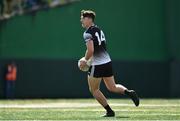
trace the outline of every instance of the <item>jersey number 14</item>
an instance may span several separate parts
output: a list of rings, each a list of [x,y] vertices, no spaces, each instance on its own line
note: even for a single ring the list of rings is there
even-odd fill
[[[99,44],[100,46],[101,44],[102,43],[100,42],[105,41],[105,36],[102,30],[101,29],[100,36],[98,32],[95,33],[95,36],[97,37]]]

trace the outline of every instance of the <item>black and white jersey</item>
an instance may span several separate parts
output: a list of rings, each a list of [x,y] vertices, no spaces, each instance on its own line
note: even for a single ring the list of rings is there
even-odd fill
[[[94,53],[92,59],[92,65],[99,65],[107,63],[111,61],[109,54],[107,53],[106,46],[106,41],[105,36],[102,30],[100,29],[95,25],[94,25],[90,27],[84,32],[83,37],[86,43],[87,42],[91,40],[93,41],[94,45]]]

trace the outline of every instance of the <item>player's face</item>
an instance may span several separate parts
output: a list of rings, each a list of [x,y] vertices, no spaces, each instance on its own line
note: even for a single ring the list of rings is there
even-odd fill
[[[81,20],[82,26],[83,28],[87,28],[91,25],[92,21],[92,20],[89,19],[91,18],[81,16],[80,22]]]

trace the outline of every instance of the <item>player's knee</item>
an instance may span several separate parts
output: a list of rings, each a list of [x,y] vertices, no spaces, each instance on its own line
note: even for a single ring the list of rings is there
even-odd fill
[[[97,90],[93,90],[92,93],[93,96],[95,97],[99,96],[99,92],[100,90],[98,88]]]
[[[90,91],[92,95],[97,91],[100,89],[95,89],[89,88],[89,92]]]
[[[110,92],[115,92],[116,88],[116,85],[111,86],[107,87]]]

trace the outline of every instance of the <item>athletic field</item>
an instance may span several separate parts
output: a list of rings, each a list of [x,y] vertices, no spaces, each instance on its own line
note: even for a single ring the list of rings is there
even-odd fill
[[[49,120],[58,120],[71,121],[75,120],[82,121],[93,121],[97,120],[102,121],[106,120],[115,121],[141,121],[154,120],[161,121],[178,120],[180,121],[180,99],[142,99],[139,107],[135,107],[130,100],[122,99],[110,99],[109,102],[112,107],[115,111],[116,113],[116,117],[110,118],[101,117],[105,112],[103,108],[93,99],[56,99],[48,100],[42,99],[44,100],[15,100],[11,101],[3,100],[0,101],[0,120],[22,120],[20,121],[27,120],[34,120],[38,121]]]

